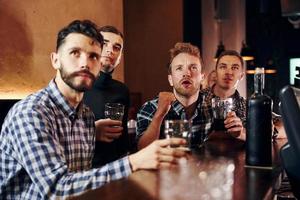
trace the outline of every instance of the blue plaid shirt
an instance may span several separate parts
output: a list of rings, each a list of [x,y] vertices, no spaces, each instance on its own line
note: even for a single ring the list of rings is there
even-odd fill
[[[198,138],[196,143],[200,140],[202,141],[207,139],[208,134],[212,131],[212,120],[210,112],[210,108],[202,106],[204,99],[199,95],[196,108],[194,113],[190,120],[192,121],[192,131],[195,138]],[[137,139],[138,141],[150,124],[155,113],[158,107],[158,96],[152,100],[147,102],[142,106],[137,115],[137,127],[136,129]],[[165,117],[161,126],[159,138],[165,138],[164,129],[164,120],[187,119],[185,110],[183,106],[178,100],[173,102],[169,111]],[[193,145],[199,145],[195,144]]]
[[[65,198],[73,195],[77,195],[89,189],[96,188],[112,180],[128,176],[131,172],[128,157],[123,158],[99,168],[91,169],[91,164],[95,143],[95,133],[94,116],[88,107],[82,104],[75,109],[70,105],[58,89],[53,79],[46,88],[36,93],[17,103],[9,112],[2,127],[0,138],[0,199],[50,199]]]

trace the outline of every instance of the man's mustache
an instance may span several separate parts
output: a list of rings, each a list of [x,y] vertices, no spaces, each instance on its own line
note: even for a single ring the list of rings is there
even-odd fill
[[[93,80],[97,79],[96,78],[95,75],[90,72],[91,71],[84,69],[86,70],[82,70],[72,73],[72,76],[79,76],[83,74],[88,76]]]

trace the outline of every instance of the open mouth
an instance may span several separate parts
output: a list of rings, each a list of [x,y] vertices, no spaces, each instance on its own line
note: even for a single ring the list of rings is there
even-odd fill
[[[192,81],[188,80],[185,80],[181,81],[181,84],[185,87],[190,87],[192,85]]]

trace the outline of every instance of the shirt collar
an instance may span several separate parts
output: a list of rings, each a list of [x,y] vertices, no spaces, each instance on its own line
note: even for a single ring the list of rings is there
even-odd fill
[[[176,113],[178,115],[180,115],[184,110],[184,106],[177,100],[176,100],[171,104],[173,105],[171,105],[173,109]],[[195,114],[199,113],[196,111],[201,108],[201,104],[199,103],[201,99],[201,95],[199,94],[197,101],[197,106],[195,112]]]
[[[238,91],[239,90],[235,90],[235,92],[230,96],[227,98],[231,98],[235,99],[239,97],[240,95]],[[210,86],[210,90],[209,90],[212,97],[212,98],[215,97],[220,98],[218,96],[214,94],[213,90],[215,86],[215,83],[211,88]]]
[[[174,111],[179,115],[179,114],[184,108],[184,106],[177,100],[176,100],[171,104],[173,105],[171,105]]]
[[[53,100],[53,101],[56,105],[58,107],[69,117],[69,119],[73,120],[78,117],[81,117],[84,111],[83,107],[83,103],[81,101],[79,104],[77,107],[77,108],[72,107],[70,104],[59,90],[56,84],[54,79],[52,79],[46,89],[48,93]]]

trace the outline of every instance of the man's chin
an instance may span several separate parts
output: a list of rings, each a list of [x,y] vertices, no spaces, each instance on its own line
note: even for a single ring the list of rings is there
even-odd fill
[[[79,92],[85,92],[91,89],[93,85],[94,81],[81,81],[81,82],[69,85],[71,88]]]
[[[234,86],[230,84],[223,84],[221,88],[223,88],[225,90],[231,90]]]
[[[186,97],[190,97],[196,94],[199,90],[195,89],[180,89],[176,91],[179,95]]]
[[[81,85],[73,87],[73,89],[79,92],[85,92],[91,89],[92,87],[92,85]]]
[[[104,73],[108,73],[111,72],[114,68],[112,64],[103,64],[101,68],[101,71],[106,72]]]

